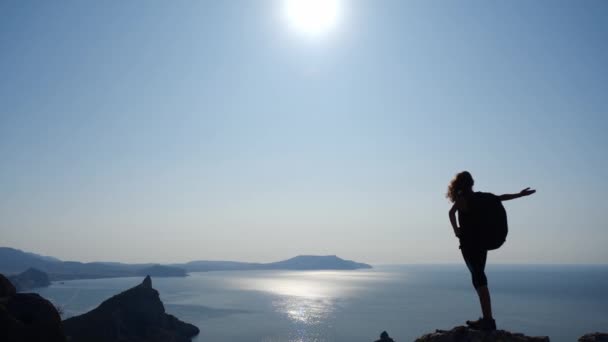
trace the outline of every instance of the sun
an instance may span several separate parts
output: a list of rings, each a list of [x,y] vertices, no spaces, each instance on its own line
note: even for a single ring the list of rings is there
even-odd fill
[[[297,32],[310,36],[316,37],[324,35],[335,29],[338,23],[341,12],[341,0],[284,0],[283,7],[284,16],[290,26]]]

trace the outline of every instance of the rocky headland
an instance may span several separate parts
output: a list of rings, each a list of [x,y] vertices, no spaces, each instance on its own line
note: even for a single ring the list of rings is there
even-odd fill
[[[151,279],[148,275],[141,284],[112,297],[102,303],[95,309],[82,315],[70,318],[64,321],[64,330],[70,342],[113,342],[117,341],[126,342],[162,342],[166,341],[181,342],[188,342],[200,332],[196,326],[181,321],[175,317],[165,312],[165,308],[159,297],[159,293],[153,288]]]
[[[51,283],[48,274],[37,269],[33,268],[30,268],[25,271],[21,273],[15,275],[9,276],[9,280],[15,287],[18,292],[27,291],[27,290],[49,286]]]

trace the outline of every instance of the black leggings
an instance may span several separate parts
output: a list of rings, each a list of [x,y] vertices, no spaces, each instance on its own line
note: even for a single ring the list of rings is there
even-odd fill
[[[462,248],[461,251],[466,264],[468,268],[471,273],[473,285],[476,289],[483,286],[487,286],[487,279],[485,273],[485,268],[487,256],[487,252],[486,250],[471,248]]]

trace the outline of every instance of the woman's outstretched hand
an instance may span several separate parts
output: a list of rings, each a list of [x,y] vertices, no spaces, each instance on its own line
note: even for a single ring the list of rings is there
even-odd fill
[[[529,188],[531,187],[529,187],[524,189],[523,190],[519,192],[520,196],[527,196],[535,193],[537,191]]]

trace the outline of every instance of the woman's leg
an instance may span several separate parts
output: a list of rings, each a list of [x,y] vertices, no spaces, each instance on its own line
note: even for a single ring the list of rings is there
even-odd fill
[[[473,285],[477,292],[479,298],[483,316],[484,319],[493,319],[491,304],[491,299],[488,287],[487,286],[487,279],[485,273],[485,268],[487,256],[487,251],[478,249],[462,248],[462,254],[466,264],[471,273]]]
[[[491,319],[493,318],[492,311],[491,302],[491,298],[489,290],[487,284],[487,279],[485,273],[485,268],[487,257],[487,251],[482,251],[479,256],[480,266],[480,280],[479,285],[476,289],[479,298],[483,316],[483,318]]]
[[[491,299],[488,287],[487,286],[482,286],[476,289],[480,301],[483,317],[485,319],[493,319],[492,314]]]

